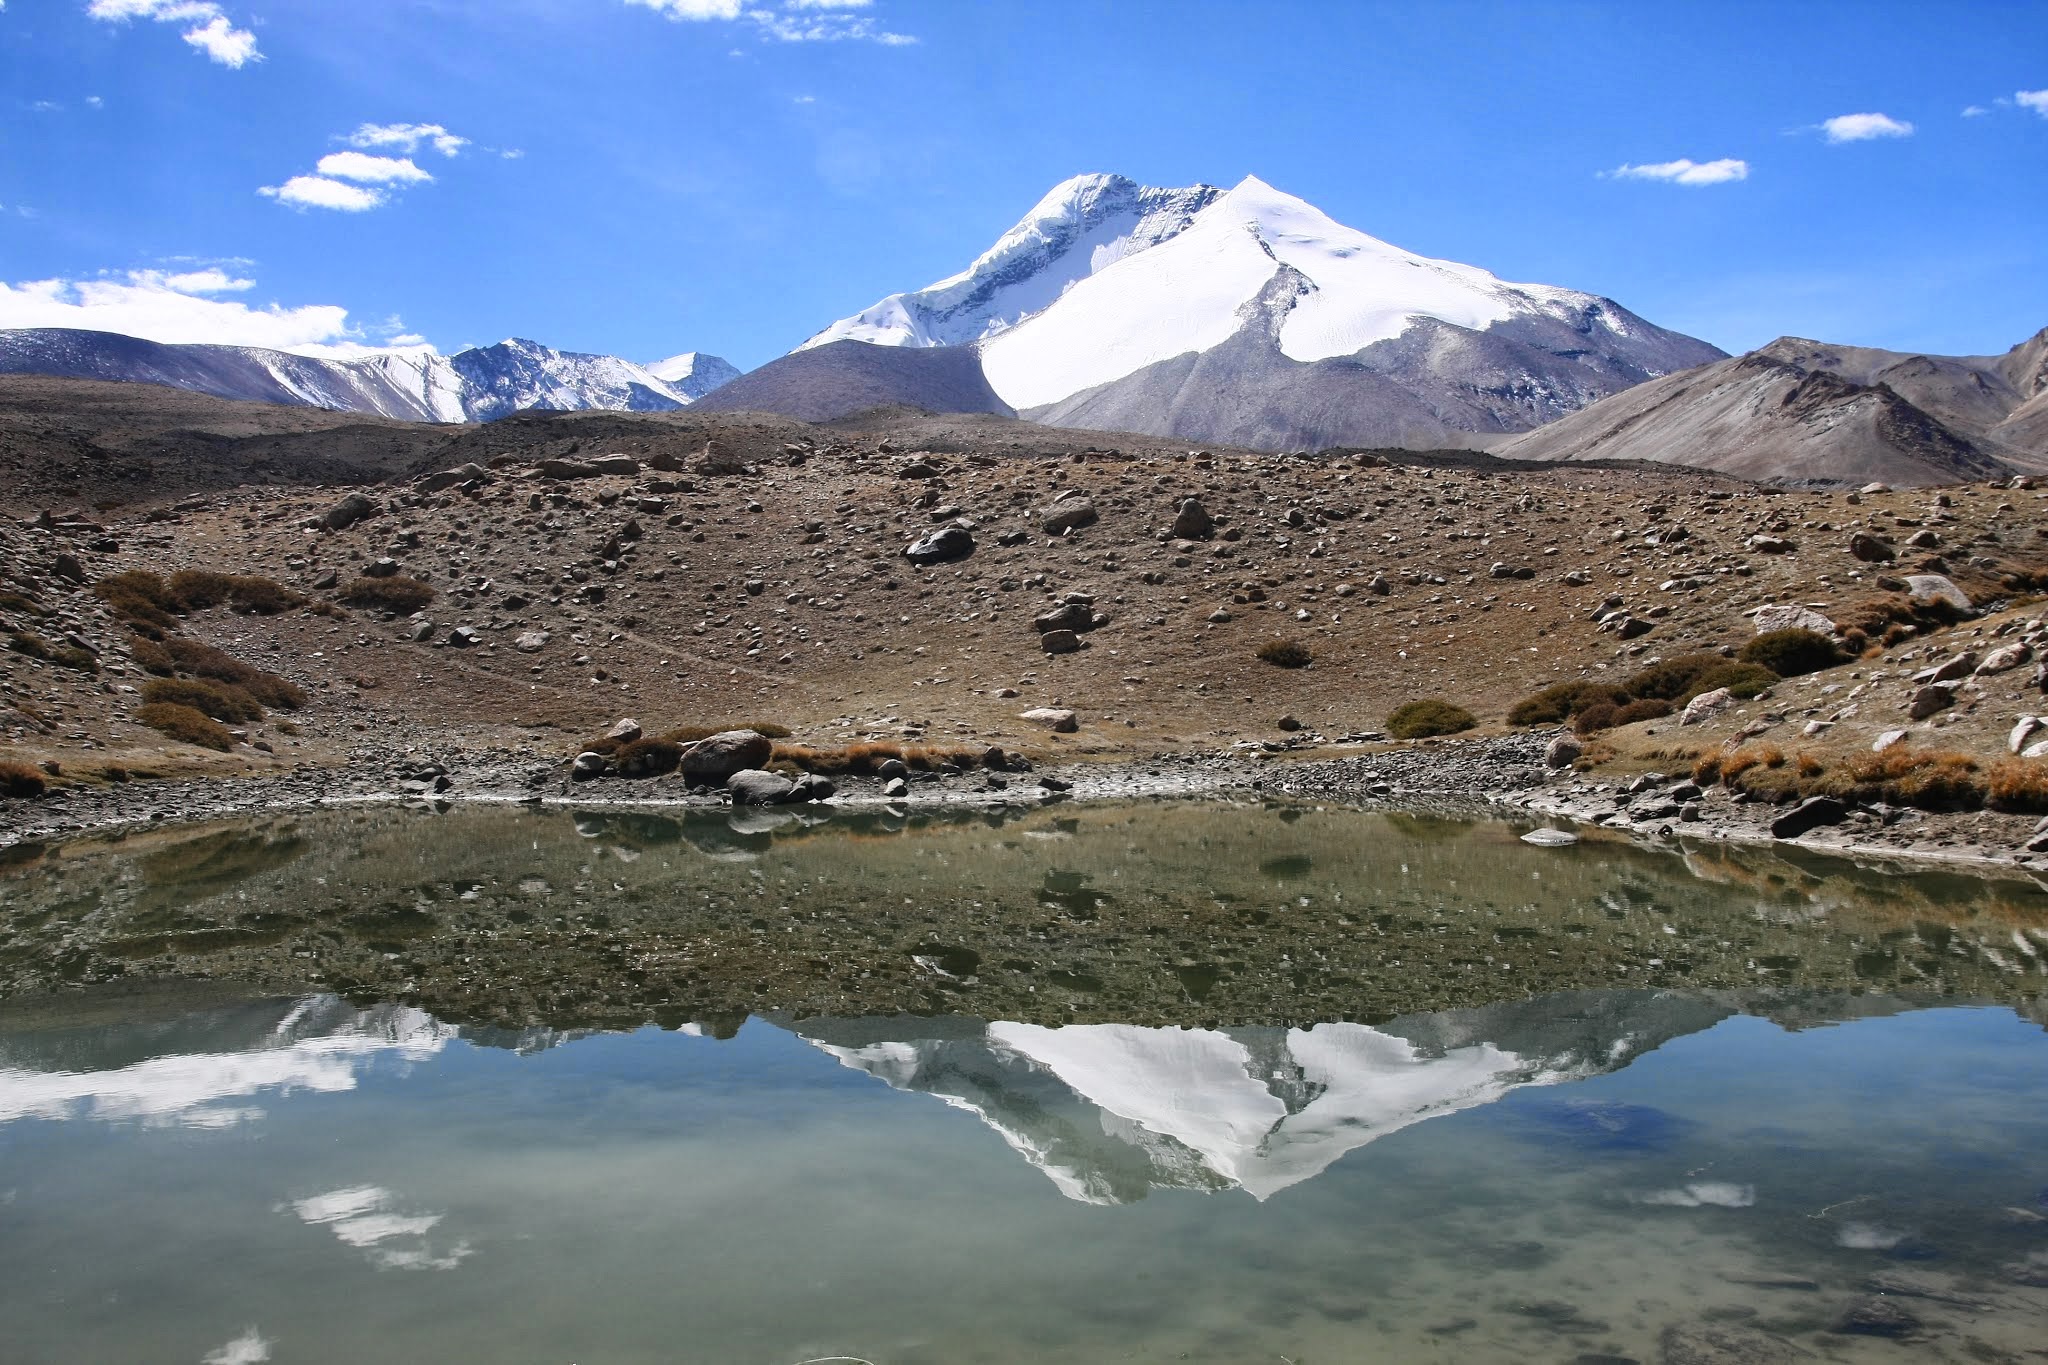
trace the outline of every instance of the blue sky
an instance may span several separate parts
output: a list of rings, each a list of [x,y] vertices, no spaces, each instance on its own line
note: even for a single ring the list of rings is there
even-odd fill
[[[878,298],[960,270],[1056,182],[1083,171],[1115,171],[1152,184],[1232,183],[1252,173],[1372,235],[1504,276],[1605,293],[1654,321],[1739,351],[1786,333],[1907,350],[1999,352],[2048,324],[2048,30],[2040,4],[1429,4],[875,0],[5,0],[0,16],[0,325],[95,325],[176,340],[356,346],[425,340],[445,351],[514,335],[642,360],[700,348],[753,367]]]

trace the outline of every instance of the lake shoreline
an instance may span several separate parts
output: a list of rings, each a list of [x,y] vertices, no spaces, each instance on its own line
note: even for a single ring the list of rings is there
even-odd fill
[[[2034,816],[1852,807],[1846,819],[1791,839],[1774,838],[1768,826],[1789,807],[1740,798],[1720,787],[1697,789],[1683,773],[1610,777],[1545,767],[1550,731],[1386,745],[1332,755],[1320,750],[1199,751],[1040,765],[1018,772],[915,773],[906,797],[890,799],[875,778],[838,778],[834,806],[1035,806],[1054,801],[1104,802],[1173,799],[1300,800],[1423,814],[1516,820],[1651,845],[1772,844],[1837,856],[1882,858],[1980,873],[2039,875],[2048,859],[2025,848],[2039,823]],[[138,828],[356,803],[483,803],[602,809],[703,809],[727,806],[727,798],[666,779],[573,781],[564,765],[506,749],[448,750],[355,759],[343,765],[257,774],[56,787],[42,799],[0,803],[0,849]]]

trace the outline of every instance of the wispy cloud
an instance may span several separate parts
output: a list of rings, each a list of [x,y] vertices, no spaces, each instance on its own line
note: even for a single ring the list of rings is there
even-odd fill
[[[380,326],[358,327],[350,323],[347,308],[329,305],[287,307],[275,302],[258,305],[218,295],[253,293],[256,281],[213,264],[194,270],[143,269],[109,273],[83,280],[51,279],[0,284],[0,328],[48,327],[108,331],[169,344],[198,343],[245,345],[335,358],[372,353],[405,344],[403,323],[397,317]]]
[[[1603,175],[1613,178],[1651,180],[1696,187],[1721,184],[1744,180],[1748,177],[1750,168],[1747,162],[1741,159],[1725,158],[1702,163],[1682,158],[1671,162],[1643,164],[1625,164]]]
[[[313,173],[294,175],[279,185],[259,187],[258,193],[298,210],[318,209],[349,213],[367,212],[393,202],[396,192],[407,186],[432,182],[435,177],[412,160],[412,154],[426,147],[452,159],[472,143],[439,124],[365,124],[335,139],[352,147],[404,153],[395,155],[359,150],[335,151],[320,157]]]
[[[1834,144],[1889,138],[1903,138],[1911,136],[1915,130],[1912,123],[1896,119],[1882,113],[1873,112],[1841,115],[1823,121],[1819,126],[1829,143]]]
[[[2048,89],[2030,91],[2017,91],[2014,96],[2014,102],[2022,107],[2030,109],[2044,118],[2048,118]]]
[[[296,175],[286,180],[281,186],[260,186],[258,193],[298,210],[315,208],[354,213],[376,208],[387,202],[387,196],[381,191],[319,175]]]
[[[326,155],[318,163],[316,169],[321,176],[372,184],[397,183],[415,183],[431,181],[433,177],[408,157],[384,157],[357,151],[343,151]]]
[[[1961,112],[1961,116],[1967,118],[1979,117],[1988,114],[1989,110],[1983,106],[1972,104],[1964,108]]]
[[[89,0],[86,11],[90,18],[104,22],[115,23],[144,19],[161,23],[184,25],[183,40],[215,63],[236,69],[263,59],[252,31],[235,27],[220,4],[212,0]]]
[[[263,1337],[256,1327],[252,1326],[245,1329],[243,1333],[202,1358],[202,1365],[261,1365],[271,1359],[271,1341]]]
[[[701,22],[747,20],[754,24],[758,33],[766,40],[785,43],[863,41],[888,46],[916,45],[916,36],[887,29],[869,14],[875,0],[770,0],[766,3],[749,3],[745,0],[624,0],[628,4],[651,9],[673,20]]]
[[[398,124],[378,125],[365,123],[344,139],[352,146],[360,148],[398,148],[409,154],[416,152],[425,144],[446,157],[454,157],[469,144],[469,139],[454,134],[439,124]]]

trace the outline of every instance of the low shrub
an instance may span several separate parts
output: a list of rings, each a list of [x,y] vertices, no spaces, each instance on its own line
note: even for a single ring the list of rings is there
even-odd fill
[[[714,734],[735,730],[750,730],[771,740],[788,738],[792,733],[788,727],[773,722],[745,721],[729,723],[684,726],[663,732],[662,737],[676,743],[684,744],[693,743]]]
[[[1736,698],[1745,700],[1755,699],[1783,678],[1761,664],[1725,661],[1720,666],[1696,678],[1680,700],[1681,704],[1707,692],[1725,688]]]
[[[2003,759],[1994,764],[1988,775],[1986,785],[1986,805],[1997,811],[2029,814],[2048,813],[2048,764],[2020,759]]]
[[[1609,729],[1618,723],[1616,719],[1621,708],[1611,701],[1601,701],[1585,708],[1573,717],[1571,723],[1573,730],[1581,736],[1589,735]]]
[[[234,686],[192,679],[156,679],[144,685],[141,694],[145,703],[174,705],[191,709],[218,721],[241,723],[262,720],[264,713],[262,707],[249,694]]]
[[[44,794],[47,784],[44,774],[33,766],[13,761],[0,761],[0,795],[13,798],[35,798]]]
[[[1914,750],[1900,744],[1881,752],[1855,756],[1834,773],[1827,784],[1831,793],[1864,802],[1879,801],[1931,810],[1971,810],[1983,806],[1987,789],[1976,760],[1958,751]]]
[[[130,652],[132,660],[147,672],[159,676],[172,676],[177,670],[175,659],[162,643],[144,638],[138,638],[131,643]]]
[[[871,774],[884,762],[891,759],[900,760],[912,769],[930,770],[949,765],[968,769],[980,763],[987,749],[966,746],[905,744],[883,741],[871,741],[838,746],[774,745],[772,761],[790,763],[807,772],[830,776]]]
[[[135,719],[140,723],[172,739],[199,747],[225,752],[231,751],[234,745],[233,736],[226,728],[199,711],[188,706],[172,703],[158,702],[144,705],[137,710]]]
[[[99,661],[91,651],[73,646],[54,644],[30,633],[16,633],[10,637],[9,647],[13,652],[78,671],[96,674],[99,670]]]
[[[1641,698],[1618,706],[1610,702],[1599,703],[1579,713],[1573,720],[1573,729],[1581,735],[1589,735],[1604,730],[1669,716],[1675,710],[1670,702],[1659,698]]]
[[[97,581],[91,590],[119,615],[129,620],[164,629],[175,628],[174,601],[167,586],[158,575],[142,570],[131,570]]]
[[[9,591],[0,591],[0,611],[43,618],[51,614],[50,610],[31,598],[17,592]]]
[[[1613,685],[1580,680],[1552,684],[1516,703],[1508,712],[1509,723],[1520,726],[1555,724],[1567,720],[1590,707],[1606,703],[1618,706],[1629,699],[1621,689]]]
[[[359,577],[348,582],[341,590],[340,599],[346,605],[363,609],[388,611],[400,615],[409,615],[423,609],[435,600],[437,592],[431,585],[409,576],[399,575],[386,578]]]
[[[1633,724],[1649,720],[1668,717],[1675,709],[1670,702],[1660,698],[1639,698],[1619,708],[1614,722],[1617,726]]]
[[[306,697],[302,689],[283,677],[255,668],[212,646],[190,639],[174,638],[163,642],[159,648],[172,662],[176,670],[198,678],[209,679],[237,688],[265,706],[296,710],[305,705]]]
[[[1285,668],[1299,668],[1307,666],[1312,662],[1312,653],[1309,646],[1299,639],[1276,639],[1263,642],[1257,651],[1257,657],[1268,664]]]
[[[1430,698],[1404,703],[1388,715],[1387,733],[1395,739],[1416,739],[1462,732],[1476,726],[1477,720],[1468,710],[1442,699]]]
[[[1729,662],[1723,655],[1710,652],[1694,652],[1649,665],[1633,674],[1622,684],[1622,688],[1630,697],[1640,699],[1660,699],[1680,704],[1696,693],[1693,688],[1700,678],[1721,668]]]
[[[1738,655],[1740,661],[1764,667],[1782,678],[1800,676],[1820,671],[1847,662],[1847,658],[1833,639],[1816,631],[1800,628],[1790,628],[1758,634],[1743,646]]]
[[[649,738],[616,745],[609,750],[613,763],[613,770],[623,776],[652,777],[674,772],[679,768],[684,745],[663,738]]]

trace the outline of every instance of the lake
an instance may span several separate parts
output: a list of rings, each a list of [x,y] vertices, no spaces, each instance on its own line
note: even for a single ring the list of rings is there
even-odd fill
[[[0,869],[0,1320],[6,1361],[1081,1362],[2027,1360],[2048,1340],[2048,905],[2040,886],[1822,859],[1795,850],[1520,844],[1523,826],[1293,805],[1209,802],[936,813],[335,809],[18,849]]]

